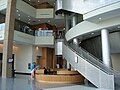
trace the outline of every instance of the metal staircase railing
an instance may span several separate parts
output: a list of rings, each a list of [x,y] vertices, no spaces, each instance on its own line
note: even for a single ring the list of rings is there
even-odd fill
[[[119,85],[120,85],[120,72],[115,70],[112,68],[105,66],[105,64],[103,64],[103,62],[99,59],[87,51],[81,47],[79,47],[75,44],[71,43],[69,43],[65,40],[64,39],[64,44],[68,47],[78,55],[88,62],[101,70],[107,74],[112,75],[114,75],[115,80],[114,78],[115,81],[114,82]]]

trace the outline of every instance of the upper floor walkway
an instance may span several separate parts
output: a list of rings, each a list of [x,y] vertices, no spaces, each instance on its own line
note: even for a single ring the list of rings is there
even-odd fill
[[[26,28],[26,30],[22,32],[15,30],[14,31],[14,42],[16,42],[24,44],[39,45],[54,45],[54,41],[53,30],[36,30],[34,35],[33,33],[33,30],[29,29],[27,30]],[[4,24],[0,24],[0,41],[3,41],[4,39],[5,28],[5,24],[3,23]]]

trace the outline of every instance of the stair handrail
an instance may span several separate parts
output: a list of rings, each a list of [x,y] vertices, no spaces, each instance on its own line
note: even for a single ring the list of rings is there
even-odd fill
[[[69,45],[68,42],[66,40],[64,40],[64,44],[69,47],[74,52],[78,55],[83,58],[90,63],[101,70],[110,75],[120,75],[120,72],[117,71],[112,68],[112,67],[107,67],[107,66],[105,66],[105,64],[99,59],[81,47],[78,47],[76,44],[70,43]],[[85,55],[84,56],[82,54],[80,54],[80,51],[83,51],[81,53],[84,52],[84,54],[86,54],[88,57],[85,57]],[[89,58],[88,57],[92,57],[92,59],[94,59],[94,60],[92,60]],[[104,66],[104,69],[103,69]],[[74,47],[74,49],[73,48]],[[76,48],[76,49],[75,48]],[[74,49],[75,49],[75,50]]]

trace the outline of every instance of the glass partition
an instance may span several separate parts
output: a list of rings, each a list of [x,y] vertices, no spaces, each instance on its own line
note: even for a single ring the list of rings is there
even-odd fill
[[[5,23],[1,23],[3,24],[0,24],[0,30],[5,30]]]
[[[35,30],[35,36],[53,36],[53,30]]]

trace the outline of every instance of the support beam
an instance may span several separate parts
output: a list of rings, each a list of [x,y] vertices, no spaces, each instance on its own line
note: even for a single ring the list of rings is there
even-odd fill
[[[107,29],[102,29],[101,31],[101,35],[102,49],[102,56],[103,62],[106,66],[111,67],[112,67],[112,63],[110,54],[110,50],[109,37],[109,33]]]
[[[5,26],[5,36],[4,34],[5,38],[4,36],[4,42],[3,53],[2,68],[2,77],[6,78],[7,77],[12,77],[12,73],[13,75],[12,70],[12,63],[9,63],[8,60],[12,58],[13,44],[14,30],[14,26],[15,16],[16,4],[16,0],[8,0],[6,13]]]

